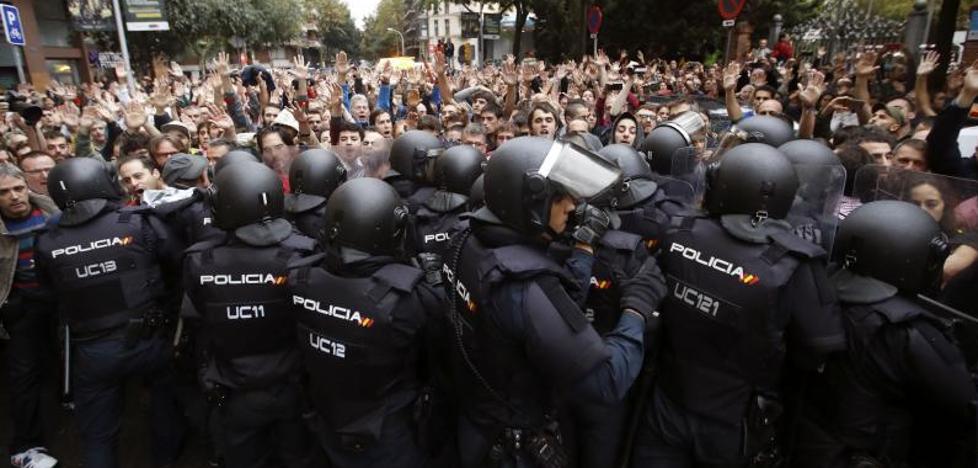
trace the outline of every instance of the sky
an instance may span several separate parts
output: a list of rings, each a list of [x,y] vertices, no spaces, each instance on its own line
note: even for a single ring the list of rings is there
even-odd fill
[[[379,0],[341,0],[349,7],[352,16],[357,26],[361,28],[363,27],[363,18],[372,14],[373,14],[377,7]]]

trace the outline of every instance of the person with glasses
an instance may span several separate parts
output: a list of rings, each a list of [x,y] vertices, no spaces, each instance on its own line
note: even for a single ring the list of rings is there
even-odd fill
[[[48,192],[47,181],[49,172],[55,167],[55,160],[46,153],[38,151],[34,151],[24,156],[20,161],[20,168],[23,170],[28,188],[34,193],[47,196]]]

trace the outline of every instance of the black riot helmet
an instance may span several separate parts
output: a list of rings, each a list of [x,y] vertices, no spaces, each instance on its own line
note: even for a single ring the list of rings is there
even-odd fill
[[[720,161],[712,165],[707,173],[707,188],[704,205],[712,216],[733,215],[748,215],[758,219],[784,219],[788,214],[799,186],[799,179],[792,164],[780,151],[768,145],[759,143],[747,143],[733,148],[725,153]]]
[[[690,111],[682,114],[673,119],[658,125],[643,139],[640,149],[644,152],[653,171],[661,175],[668,176],[672,173],[672,163],[674,155],[681,149],[689,147],[693,144],[693,136],[705,127],[705,123],[698,113]]]
[[[734,127],[742,133],[740,137],[744,143],[762,143],[776,147],[780,146],[792,140],[795,136],[792,124],[783,118],[765,115],[758,115],[749,117],[738,122]]]
[[[230,165],[242,162],[256,162],[260,163],[261,161],[257,156],[250,152],[242,149],[237,149],[229,152],[219,159],[214,168],[215,177],[226,167]]]
[[[619,208],[627,209],[636,205],[652,196],[658,188],[658,184],[654,180],[654,175],[648,163],[631,145],[613,144],[604,147],[598,153],[617,165],[621,171],[623,179],[622,188],[617,197]]]
[[[938,223],[923,210],[912,204],[900,201],[885,200],[871,202],[861,206],[848,215],[840,224],[834,247],[833,258],[845,268],[856,274],[871,277],[888,284],[907,294],[918,294],[937,284],[941,277],[943,263],[948,253],[947,242]]]
[[[63,211],[59,223],[63,225],[78,225],[93,218],[100,213],[110,201],[120,200],[122,196],[121,188],[116,182],[110,167],[100,161],[90,158],[71,158],[60,163],[51,170],[48,181],[49,194],[58,207]]]
[[[438,189],[469,196],[473,183],[482,175],[485,158],[479,150],[469,145],[457,145],[446,150],[436,159],[434,173],[435,184]]]
[[[442,144],[436,136],[426,131],[416,130],[409,130],[395,139],[390,149],[390,160],[391,168],[411,180],[416,182],[428,184],[432,183],[431,173],[431,167],[443,148]]]
[[[345,262],[351,262],[371,256],[396,256],[402,253],[403,242],[408,222],[409,213],[406,205],[402,202],[394,188],[379,179],[371,178],[357,178],[343,184],[334,192],[327,203],[322,236],[321,240],[328,251],[336,255]]]
[[[95,199],[118,200],[122,197],[118,184],[113,180],[110,170],[104,163],[92,158],[70,158],[56,165],[50,172],[48,184],[50,196],[60,209],[64,210],[79,202]]]
[[[481,174],[472,185],[468,202],[469,209],[472,211],[485,206],[485,186],[484,188],[485,175]]]
[[[225,230],[234,230],[240,227],[282,217],[283,213],[284,197],[282,182],[274,171],[261,163],[253,162],[239,162],[224,167],[217,175],[211,194],[211,201],[215,225]]]
[[[304,151],[291,163],[289,174],[289,185],[293,194],[305,194],[328,198],[337,187],[346,180],[346,170],[336,154],[330,150],[316,148]]]
[[[495,151],[487,166],[484,179],[486,206],[502,223],[519,232],[528,235],[535,235],[547,232],[552,201],[559,195],[568,195],[578,200],[596,201],[614,192],[621,179],[621,171],[601,156],[574,144],[541,137],[519,137],[506,142]]]
[[[808,139],[798,139],[782,144],[778,149],[794,164],[835,165],[840,165],[841,163],[839,159],[831,149],[825,145],[817,141]]]

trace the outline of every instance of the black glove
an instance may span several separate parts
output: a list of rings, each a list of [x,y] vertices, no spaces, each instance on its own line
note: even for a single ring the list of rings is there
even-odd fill
[[[607,211],[587,203],[581,203],[575,208],[574,217],[576,223],[576,227],[571,235],[576,241],[593,246],[606,233],[610,226],[611,222],[611,216]]]
[[[440,255],[433,253],[421,253],[417,255],[417,260],[419,268],[424,271],[426,280],[431,286],[439,286],[442,282],[442,275],[443,261]]]
[[[621,284],[622,295],[619,303],[623,310],[632,310],[640,314],[645,318],[647,328],[656,328],[659,318],[655,310],[667,293],[667,288],[665,279],[654,259],[649,257],[634,276]]]

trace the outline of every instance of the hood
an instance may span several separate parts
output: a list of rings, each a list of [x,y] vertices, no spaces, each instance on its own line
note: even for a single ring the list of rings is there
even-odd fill
[[[631,146],[636,149],[640,149],[645,136],[644,131],[640,122],[635,115],[628,111],[625,111],[616,117],[609,131],[608,144],[613,144],[614,134],[616,128],[619,122],[624,119],[630,119],[636,123],[636,137]]]

